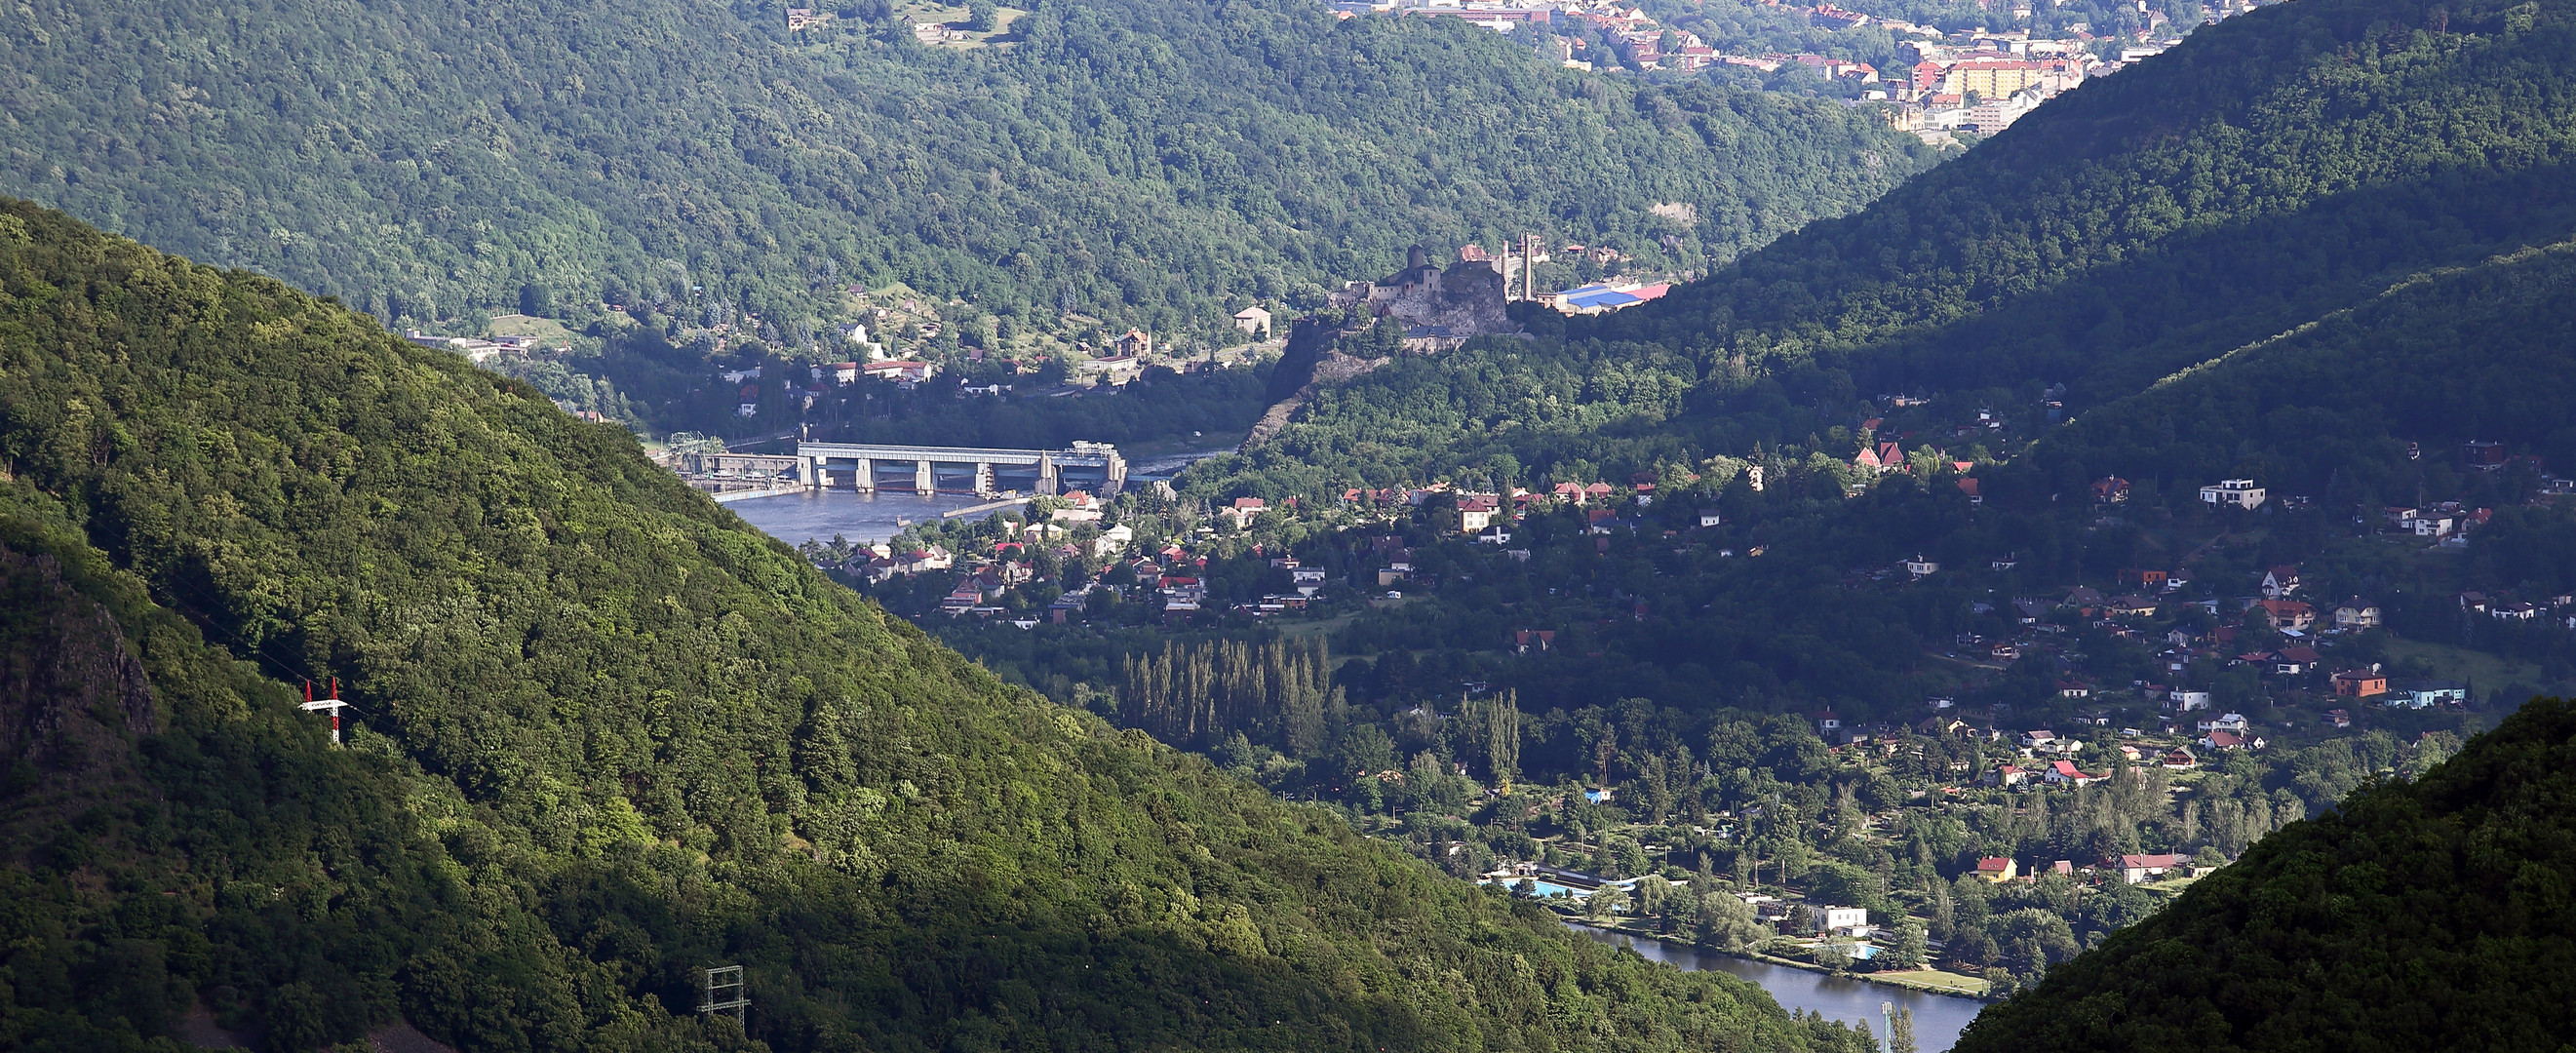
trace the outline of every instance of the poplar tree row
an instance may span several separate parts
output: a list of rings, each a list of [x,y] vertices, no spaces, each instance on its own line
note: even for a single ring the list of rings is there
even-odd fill
[[[1119,706],[1126,722],[1170,743],[1196,748],[1211,747],[1237,732],[1278,746],[1297,756],[1309,756],[1324,746],[1328,736],[1327,715],[1336,703],[1329,682],[1330,661],[1324,640],[1166,642],[1160,653],[1130,655],[1122,662]]]

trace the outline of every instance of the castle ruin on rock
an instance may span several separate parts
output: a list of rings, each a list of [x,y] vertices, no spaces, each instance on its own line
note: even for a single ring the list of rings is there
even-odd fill
[[[1408,326],[1408,347],[1420,350],[1442,350],[1477,335],[1518,333],[1521,328],[1506,315],[1507,288],[1504,275],[1496,261],[1460,261],[1443,268],[1432,264],[1423,245],[1410,246],[1406,268],[1374,282],[1353,282],[1332,297],[1334,306],[1361,310],[1376,316],[1392,317]]]

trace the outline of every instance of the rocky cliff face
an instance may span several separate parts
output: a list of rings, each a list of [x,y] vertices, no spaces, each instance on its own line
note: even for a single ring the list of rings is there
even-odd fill
[[[71,586],[54,557],[0,546],[0,847],[11,856],[43,851],[55,834],[93,807],[126,793],[140,782],[133,749],[135,739],[158,730],[157,703],[145,671],[109,611]]]

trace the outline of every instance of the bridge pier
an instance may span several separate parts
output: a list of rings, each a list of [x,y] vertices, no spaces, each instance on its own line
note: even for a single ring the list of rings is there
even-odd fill
[[[863,492],[884,491],[875,473],[911,467],[914,477],[909,486],[895,485],[927,496],[941,491],[940,465],[965,478],[948,480],[989,498],[1004,490],[1002,473],[1011,473],[1010,489],[1032,488],[1037,494],[1062,494],[1069,484],[1099,490],[1103,496],[1116,493],[1124,481],[1126,465],[1113,446],[1082,442],[1062,451],[921,446],[901,444],[825,443],[802,441],[795,457],[784,462],[787,467],[803,466],[812,488],[828,488],[832,471],[855,470],[854,489]]]

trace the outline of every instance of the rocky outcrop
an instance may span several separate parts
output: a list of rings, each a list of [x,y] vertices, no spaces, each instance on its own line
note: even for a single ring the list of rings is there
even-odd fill
[[[1520,329],[1506,315],[1506,290],[1503,277],[1489,262],[1458,262],[1439,272],[1436,280],[1413,284],[1384,302],[1381,312],[1412,326],[1445,327],[1458,337],[1513,333]]]
[[[1317,383],[1341,383],[1362,375],[1389,360],[1383,358],[1368,359],[1350,355],[1335,348],[1336,338],[1345,334],[1340,330],[1304,318],[1294,322],[1282,359],[1273,370],[1267,395],[1272,403],[1237,449],[1250,450],[1282,431]]]
[[[69,584],[55,556],[0,546],[0,846],[13,856],[37,850],[51,839],[45,834],[95,805],[123,796],[141,782],[134,754],[135,739],[158,730],[157,703],[147,675],[110,611]]]

